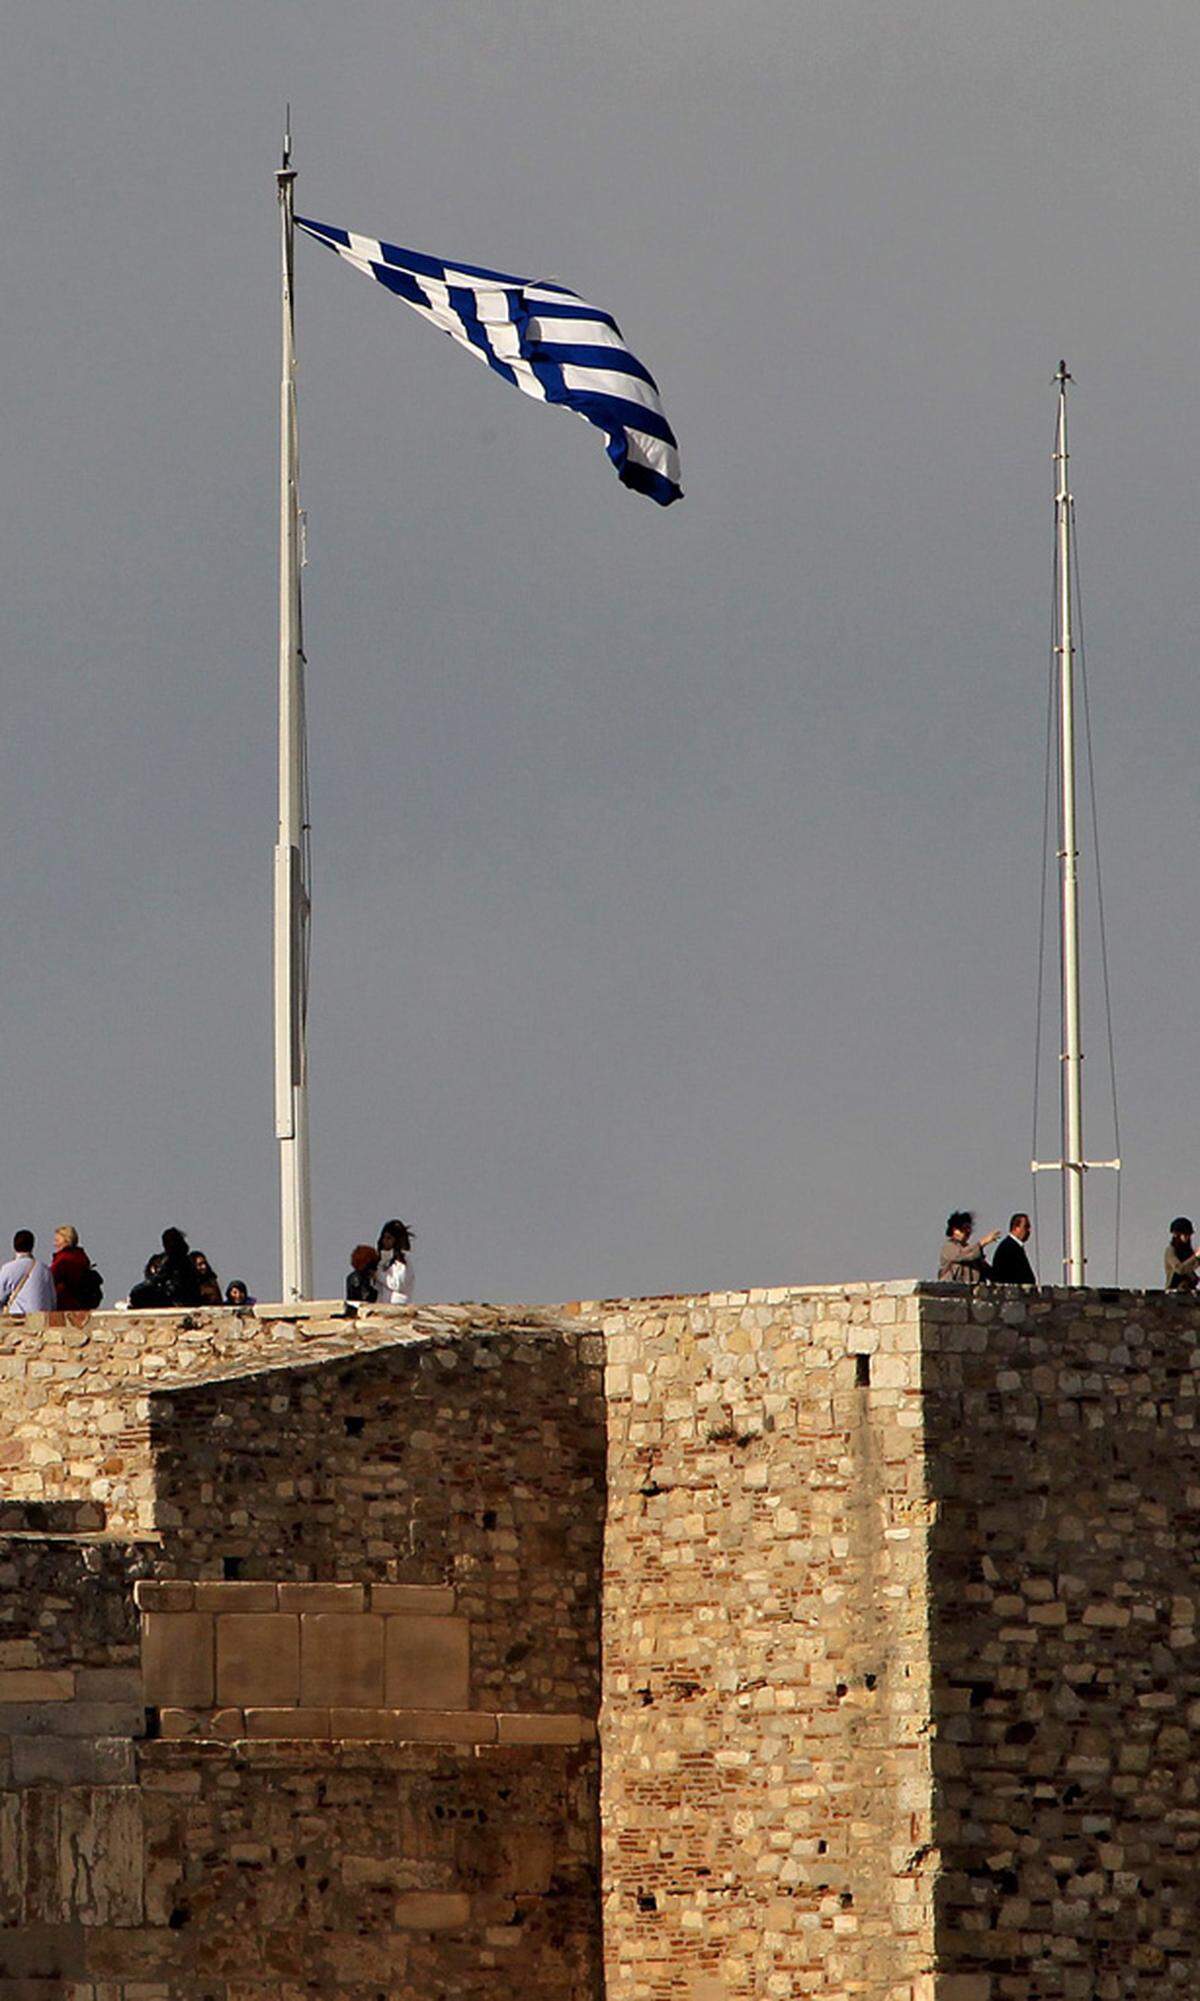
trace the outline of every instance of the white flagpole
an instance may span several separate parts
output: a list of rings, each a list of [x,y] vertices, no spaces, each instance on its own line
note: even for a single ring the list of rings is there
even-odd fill
[[[1068,481],[1067,386],[1070,376],[1063,360],[1058,370],[1059,402],[1056,448],[1056,520],[1058,543],[1058,661],[1059,671],[1061,964],[1062,980],[1062,1176],[1064,1227],[1064,1274],[1067,1285],[1080,1286],[1085,1282],[1082,1101],[1079,965],[1078,846],[1076,824],[1076,764],[1074,718],[1074,646],[1072,628],[1072,500]]]
[[[1085,1284],[1084,1175],[1091,1168],[1121,1169],[1121,1158],[1088,1161],[1083,1153],[1082,1051],[1080,989],[1080,938],[1075,717],[1074,710],[1076,648],[1073,633],[1073,497],[1070,490],[1067,427],[1067,385],[1072,379],[1063,360],[1056,375],[1059,392],[1054,452],[1057,589],[1054,648],[1058,698],[1059,843],[1061,1014],[1061,1117],[1060,1158],[1056,1161],[1031,1161],[1032,1172],[1055,1171],[1062,1177],[1063,1281],[1072,1287]]]
[[[301,562],[293,301],[294,191],[289,115],[277,185],[281,224],[282,280],[282,357],[280,413],[279,702],[279,823],[274,858],[274,963],[275,1125],[280,1157],[282,1301],[289,1302],[312,1297],[311,1205],[308,1148],[307,1059],[307,940],[309,916],[307,774],[300,574]]]

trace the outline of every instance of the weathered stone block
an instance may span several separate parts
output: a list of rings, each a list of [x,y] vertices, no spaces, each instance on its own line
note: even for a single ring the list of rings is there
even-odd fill
[[[545,1895],[550,1887],[556,1859],[555,1843],[548,1832],[526,1827],[502,1835],[500,1846],[501,1860],[493,1886],[497,1893]]]
[[[194,1586],[190,1581],[176,1580],[142,1580],[134,1583],[134,1603],[142,1611],[167,1611],[178,1612],[192,1609],[194,1602]]]
[[[316,1739],[327,1739],[331,1736],[329,1708],[310,1706],[298,1707],[247,1707],[245,1713],[246,1733],[249,1738]]]
[[[285,1582],[278,1585],[279,1610],[303,1614],[319,1612],[356,1612],[363,1610],[365,1594],[362,1584],[330,1582]]]
[[[128,1740],[93,1740],[56,1737],[14,1738],[12,1745],[12,1776],[14,1785],[121,1785],[133,1783],[135,1775],[134,1745]]]
[[[50,1702],[22,1705],[0,1705],[0,1737],[12,1735],[80,1737],[140,1736],[144,1728],[145,1704],[140,1699],[137,1704],[113,1703]]]
[[[61,1801],[59,1823],[59,1876],[64,1912],[87,1926],[140,1924],[143,1918],[145,1865],[142,1803],[134,1786],[91,1786],[67,1792]]]
[[[434,1616],[452,1615],[455,1608],[455,1594],[451,1586],[381,1583],[370,1586],[370,1604],[372,1611],[391,1614],[408,1613],[423,1613]]]
[[[75,1674],[73,1670],[0,1669],[0,1703],[46,1703],[69,1702],[75,1697]]]
[[[498,1717],[498,1741],[503,1744],[560,1744],[575,1745],[581,1742],[584,1723],[590,1720],[573,1714],[500,1713]]]
[[[194,1584],[195,1609],[211,1612],[270,1612],[275,1610],[277,1588],[274,1583],[238,1580],[199,1580]]]
[[[186,1707],[210,1705],[214,1697],[213,1619],[207,1615],[191,1612],[148,1610],[142,1620],[142,1669],[145,1700],[148,1704]]]
[[[392,1710],[383,1712],[390,1720],[390,1735],[394,1742],[434,1742],[483,1744],[497,1741],[497,1717],[489,1712]]]
[[[162,1707],[159,1713],[159,1733],[165,1741],[177,1741],[192,1738],[203,1738],[206,1734],[208,1711],[173,1707]]]
[[[99,1669],[81,1668],[75,1671],[77,1699],[81,1702],[142,1704],[143,1700],[142,1677],[138,1669],[132,1667]]]
[[[299,1619],[284,1613],[229,1613],[216,1616],[216,1700],[219,1705],[270,1707],[299,1701]]]
[[[424,1930],[460,1929],[466,1927],[471,1917],[471,1898],[464,1893],[411,1891],[400,1894],[396,1899],[395,1922],[402,1927]]]
[[[85,1948],[82,1928],[76,1924],[25,1923],[18,1929],[0,1931],[0,1977],[13,1995],[47,2001],[66,1992],[62,1981],[83,1978]]]
[[[192,1739],[203,1741],[234,1741],[246,1734],[243,1712],[237,1708],[223,1708],[212,1710],[189,1710],[165,1707],[159,1714],[160,1737],[168,1741]]]
[[[443,1710],[466,1709],[469,1702],[469,1625],[466,1619],[417,1614],[386,1617],[385,1626],[385,1703],[391,1707],[419,1710]]]
[[[301,1615],[300,1701],[311,1705],[378,1706],[383,1702],[383,1617],[361,1612],[314,1612]]]
[[[336,1740],[360,1740],[384,1742],[393,1740],[392,1719],[396,1713],[377,1705],[366,1707],[332,1707],[330,1713],[331,1736]]]

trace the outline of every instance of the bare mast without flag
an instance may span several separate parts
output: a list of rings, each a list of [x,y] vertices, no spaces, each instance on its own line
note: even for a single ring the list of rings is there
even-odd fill
[[[1083,1135],[1079,895],[1075,710],[1075,645],[1073,627],[1074,553],[1073,549],[1074,503],[1070,490],[1067,424],[1067,385],[1072,378],[1063,359],[1056,374],[1059,392],[1054,454],[1055,482],[1056,585],[1054,652],[1058,701],[1058,791],[1061,1008],[1061,1113],[1060,1160],[1051,1162],[1032,1161],[1033,1171],[1058,1171],[1062,1179],[1063,1281],[1078,1286],[1085,1284],[1084,1175],[1090,1167],[1120,1168],[1120,1159],[1089,1162],[1084,1158]]]
[[[275,1130],[279,1145],[281,1213],[281,1297],[285,1303],[312,1297],[312,1239],[308,1125],[307,1020],[309,903],[309,830],[301,580],[302,564],[293,303],[294,193],[289,106],[280,168],[276,176],[281,228],[282,359],[280,401],[279,700],[279,818],[274,860],[274,986]]]
[[[1078,857],[1076,810],[1076,759],[1074,725],[1074,648],[1071,615],[1073,505],[1068,483],[1067,385],[1071,378],[1063,359],[1057,374],[1059,400],[1055,455],[1057,559],[1058,569],[1056,654],[1059,672],[1060,881],[1062,1006],[1062,1145],[1064,1269],[1067,1284],[1083,1285],[1085,1264],[1083,1187],[1082,1078],[1079,973]]]

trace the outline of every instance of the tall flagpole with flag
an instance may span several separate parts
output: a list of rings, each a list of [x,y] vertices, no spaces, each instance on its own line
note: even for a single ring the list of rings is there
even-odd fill
[[[309,835],[301,580],[302,564],[294,337],[294,191],[289,112],[277,185],[281,228],[282,363],[280,395],[279,720],[279,796],[277,841],[274,853],[274,986],[275,1126],[280,1158],[282,1301],[289,1302],[312,1297],[312,1238],[308,1138],[307,1065],[307,1019],[309,900]]]
[[[310,882],[301,587],[303,519],[299,499],[293,296],[293,252],[297,229],[324,245],[390,291],[530,398],[568,409],[604,434],[609,458],[624,485],[666,507],[682,496],[678,447],[652,374],[626,344],[615,317],[556,281],[528,279],[472,264],[453,263],[295,215],[289,112],[277,182],[281,224],[282,280],[282,366],[280,411],[279,822],[274,871],[275,1115],[281,1169],[282,1299],[287,1302],[312,1296],[307,1084],[307,1009]]]

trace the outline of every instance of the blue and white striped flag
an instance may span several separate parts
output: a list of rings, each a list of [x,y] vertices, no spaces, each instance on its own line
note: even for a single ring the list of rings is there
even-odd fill
[[[606,435],[608,453],[623,483],[666,506],[682,496],[678,450],[652,375],[626,347],[615,319],[557,283],[528,280],[474,266],[448,264],[422,254],[299,217],[295,225],[400,297],[529,396],[571,409]]]

